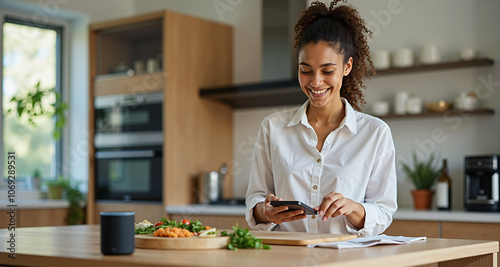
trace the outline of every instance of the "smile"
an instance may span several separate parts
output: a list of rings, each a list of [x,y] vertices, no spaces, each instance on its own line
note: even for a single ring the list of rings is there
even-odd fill
[[[310,92],[311,90],[311,92],[316,95],[320,95],[323,94],[331,88],[328,88],[320,90],[314,90],[310,88],[308,88]]]

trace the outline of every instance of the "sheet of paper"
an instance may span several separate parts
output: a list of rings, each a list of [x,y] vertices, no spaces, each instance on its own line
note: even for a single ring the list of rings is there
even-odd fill
[[[397,244],[401,245],[403,244],[407,244],[411,242],[422,240],[426,240],[426,237],[413,237],[395,236],[380,235],[376,236],[370,236],[352,239],[347,241],[336,242],[328,243],[323,243],[311,244],[307,246],[311,248],[316,247],[334,248],[337,249],[358,248],[367,247],[378,245]]]

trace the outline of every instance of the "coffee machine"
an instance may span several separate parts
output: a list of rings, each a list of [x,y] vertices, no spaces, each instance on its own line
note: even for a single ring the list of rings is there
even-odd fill
[[[489,155],[485,156],[469,156],[465,157],[465,209],[469,211],[500,211],[500,206],[499,202],[500,194],[499,170],[498,165],[499,155]]]

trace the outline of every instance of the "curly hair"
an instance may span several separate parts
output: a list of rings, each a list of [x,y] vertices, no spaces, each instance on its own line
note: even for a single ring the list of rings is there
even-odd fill
[[[361,107],[366,104],[361,88],[366,89],[362,79],[375,73],[373,63],[371,59],[367,38],[372,36],[372,32],[366,27],[365,22],[359,15],[357,10],[350,6],[344,5],[337,6],[337,2],[347,2],[344,0],[333,0],[328,9],[325,4],[318,1],[313,2],[310,7],[303,12],[295,27],[295,43],[294,47],[298,54],[305,45],[312,42],[316,43],[323,41],[329,43],[336,52],[344,56],[344,64],[348,62],[351,56],[353,60],[353,64],[351,72],[348,76],[344,76],[342,89],[339,96],[346,98],[353,108],[359,111]],[[369,63],[370,70],[367,65]]]

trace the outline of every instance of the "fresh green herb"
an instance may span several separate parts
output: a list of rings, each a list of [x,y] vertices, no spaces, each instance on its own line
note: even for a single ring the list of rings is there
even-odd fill
[[[262,239],[258,239],[250,233],[248,228],[244,229],[236,224],[233,228],[233,232],[229,234],[225,231],[221,232],[221,236],[230,236],[230,241],[227,246],[227,249],[236,250],[239,248],[243,249],[247,248],[262,249],[272,249],[269,245],[262,243]]]
[[[189,223],[178,222],[174,220],[169,220],[165,218],[161,218],[159,223],[164,223],[160,225],[155,224],[147,227],[143,229],[137,229],[135,230],[135,234],[152,234],[157,230],[160,228],[175,227],[179,228],[186,229],[191,232],[199,232],[203,230],[205,230],[205,226],[202,225],[201,221],[197,220]],[[158,226],[153,226],[156,225]]]
[[[136,235],[143,234],[153,234],[154,232],[155,231],[161,227],[157,226],[159,227],[153,227],[155,226],[151,225],[144,228],[145,229],[141,228],[135,229],[135,233]]]

